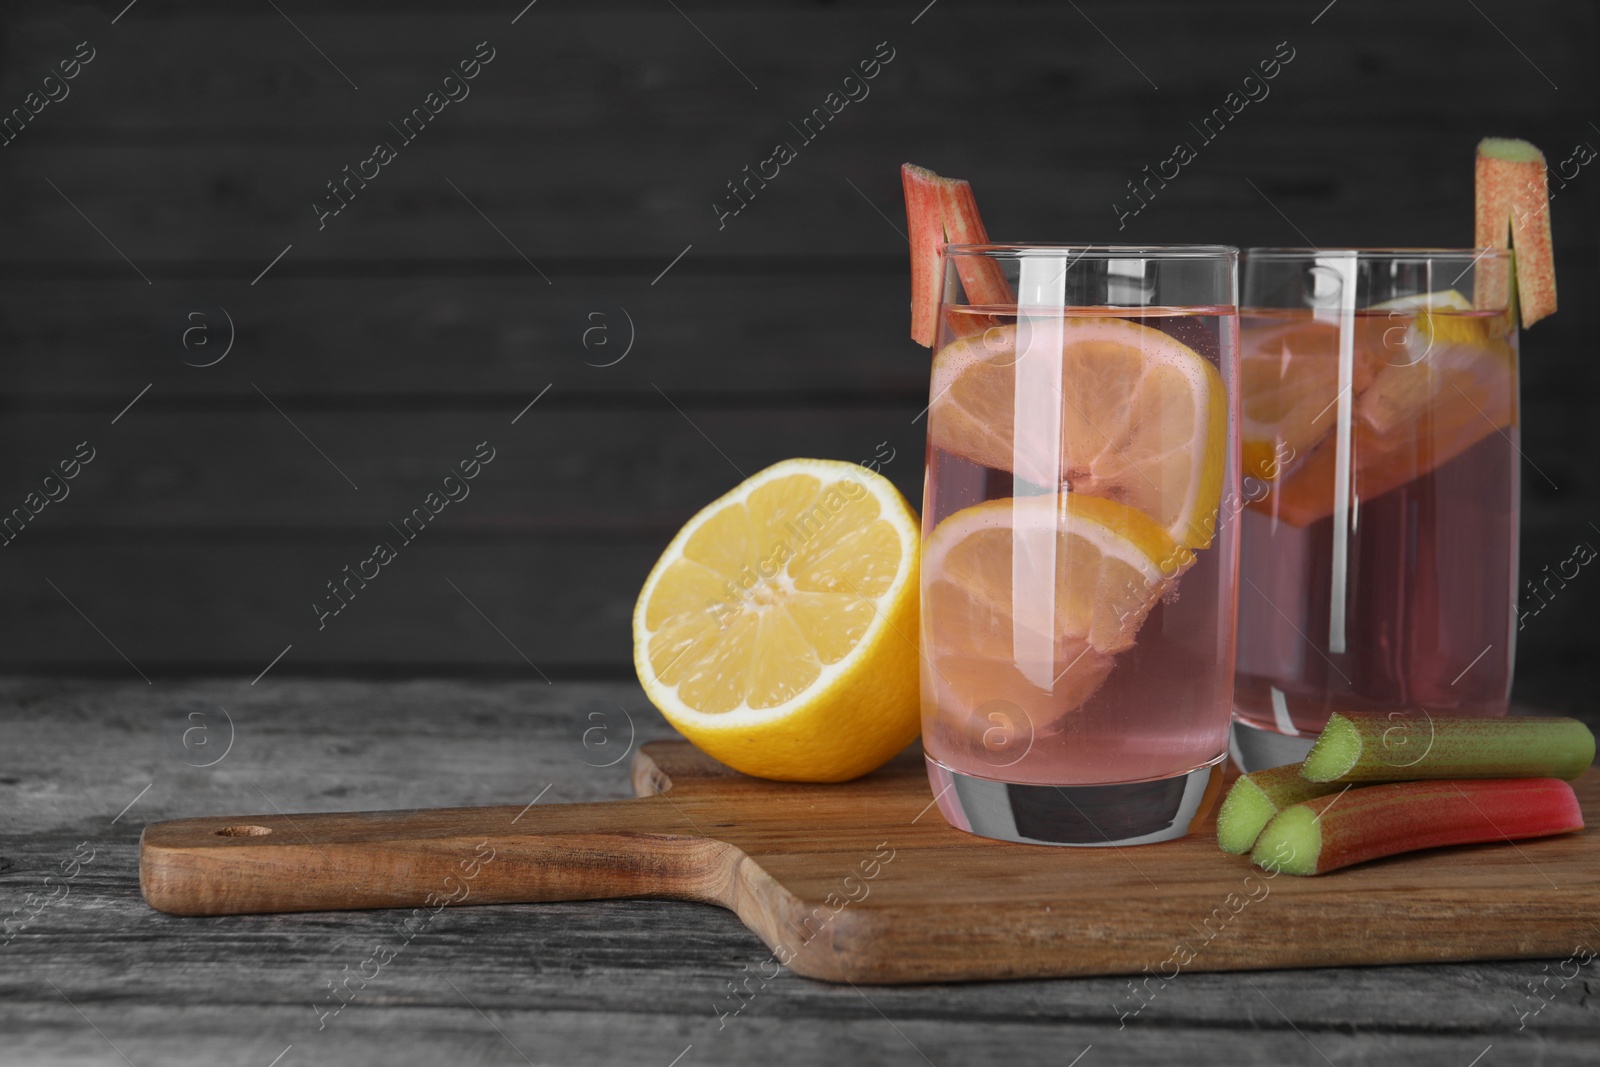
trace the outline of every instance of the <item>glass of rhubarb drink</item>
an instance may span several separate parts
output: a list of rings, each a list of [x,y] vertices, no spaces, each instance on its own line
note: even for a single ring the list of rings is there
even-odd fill
[[[1252,249],[1245,255],[1241,323],[1242,547],[1233,751],[1246,771],[1301,760],[1332,711],[1384,711],[1422,724],[1429,713],[1496,717],[1507,712],[1513,660],[1519,485],[1517,336],[1510,251]]]
[[[1237,250],[1220,246],[1118,247],[953,244],[945,248],[930,395],[921,577],[922,733],[932,789],[945,819],[962,830],[1009,841],[1090,846],[1152,842],[1182,836],[1209,808],[1221,783],[1232,701],[1237,565]]]

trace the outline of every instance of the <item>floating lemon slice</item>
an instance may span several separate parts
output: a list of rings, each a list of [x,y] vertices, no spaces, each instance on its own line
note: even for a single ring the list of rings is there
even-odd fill
[[[1428,431],[1438,436],[1441,426],[1461,424],[1470,431],[1460,444],[1462,449],[1508,422],[1514,407],[1515,355],[1509,336],[1515,331],[1509,313],[1420,313],[1411,325],[1410,360],[1385,364],[1357,399],[1356,411],[1360,419],[1380,435],[1417,434],[1419,420],[1428,419]],[[1467,418],[1467,411],[1476,408],[1482,418]],[[1453,456],[1458,449],[1445,450]]]
[[[1275,480],[1285,466],[1304,456],[1333,432],[1337,422],[1336,402],[1339,398],[1340,323],[1297,315],[1279,325],[1253,325],[1242,331],[1240,385],[1243,474],[1269,481]],[[1353,348],[1352,392],[1359,395],[1373,379],[1375,358],[1367,335],[1382,327],[1369,327],[1365,320],[1357,324]],[[1252,318],[1251,323],[1264,323],[1262,318]]]
[[[924,700],[945,719],[958,719],[995,700],[1009,700],[1027,713],[1036,730],[1079,707],[1092,696],[1110,672],[1117,654],[1131,648],[1147,615],[1194,556],[1138,508],[1076,492],[990,501],[956,512],[935,527],[923,554],[924,647]],[[966,722],[951,722],[953,736],[975,735]]]
[[[1177,541],[1197,549],[1211,544],[1226,466],[1227,401],[1219,370],[1189,347],[1161,331],[1123,319],[1094,317],[1062,319],[1060,479],[1073,493],[1113,499],[1141,510]],[[953,342],[938,353],[933,364],[929,424],[934,445],[994,469],[1016,470],[1015,420],[1018,366],[1017,327],[1005,326]],[[1052,371],[1042,380],[1056,382]]]
[[[684,736],[716,759],[750,775],[784,780],[843,781],[874,770],[911,742],[919,732],[918,669],[918,519],[890,481],[853,463],[793,458],[761,471],[699,512],[674,538],[650,574],[639,596],[633,620],[635,666],[649,699]]]
[[[1398,298],[1373,305],[1371,312],[1355,316],[1351,329],[1353,409],[1363,423],[1382,436],[1403,431],[1441,404],[1467,406],[1457,387],[1477,403],[1505,392],[1501,383],[1515,362],[1508,338],[1514,327],[1509,312],[1479,313],[1459,291],[1446,290]],[[1242,334],[1241,373],[1241,430],[1244,473],[1273,482],[1318,450],[1329,448],[1338,419],[1340,330],[1338,319],[1315,319],[1303,314],[1275,326],[1262,316],[1253,317]],[[1376,454],[1369,448],[1355,454],[1356,466],[1371,465]],[[1507,405],[1483,402],[1484,412]],[[1495,422],[1482,425],[1484,433],[1494,430]]]
[[[1411,311],[1416,313],[1410,321],[1402,352],[1388,354],[1384,360],[1391,366],[1413,364],[1427,358],[1434,345],[1442,343],[1475,344],[1489,346],[1502,344],[1515,327],[1511,309],[1507,308],[1497,313],[1474,313],[1473,303],[1454,289],[1392,299],[1373,305],[1373,310]]]
[[[1473,303],[1457,290],[1450,289],[1395,298],[1371,305],[1372,310],[1395,310],[1418,309],[1466,311],[1472,309]]]
[[[1509,313],[1463,309],[1431,293],[1434,307],[1418,304],[1388,309],[1394,318],[1372,316],[1365,334],[1357,337],[1353,432],[1349,441],[1353,497],[1368,501],[1424,476],[1517,420],[1515,325]],[[1299,527],[1330,516],[1337,506],[1337,438],[1327,431],[1278,482],[1276,492],[1250,506]],[[1309,357],[1304,350],[1296,357],[1304,359],[1283,376],[1285,381],[1318,382],[1321,392],[1332,397],[1328,367],[1338,361]],[[1244,361],[1246,435],[1260,434],[1249,422],[1261,399],[1252,397],[1250,360]],[[1294,438],[1294,423],[1287,420],[1276,429],[1279,440]],[[1331,408],[1320,424],[1337,421]]]

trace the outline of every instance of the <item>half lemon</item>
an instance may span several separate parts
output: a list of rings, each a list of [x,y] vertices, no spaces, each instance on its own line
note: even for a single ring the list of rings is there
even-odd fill
[[[792,458],[761,471],[700,511],[673,539],[645,582],[632,619],[636,673],[651,701],[684,736],[711,756],[744,773],[779,780],[844,781],[876,769],[919,734],[918,647],[918,518],[890,481],[854,463]]]

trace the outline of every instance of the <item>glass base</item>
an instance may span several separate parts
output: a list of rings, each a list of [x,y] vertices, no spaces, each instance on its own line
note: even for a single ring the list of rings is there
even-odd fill
[[[1256,725],[1236,716],[1232,722],[1230,754],[1235,764],[1245,773],[1303,761],[1316,740],[1316,735],[1289,735]]]
[[[1209,764],[1173,777],[1132,783],[1057,786],[1013,783],[963,774],[926,756],[930,783],[941,812],[950,825],[976,835],[1011,842],[1062,846],[1101,847],[1152,843],[1183,837],[1210,812],[1220,794],[1226,755]]]

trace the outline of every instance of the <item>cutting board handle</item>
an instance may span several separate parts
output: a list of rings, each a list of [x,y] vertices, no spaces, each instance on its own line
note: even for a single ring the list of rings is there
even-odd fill
[[[179,916],[383,908],[436,908],[463,904],[528,902],[650,896],[719,902],[726,879],[714,875],[738,863],[731,845],[705,838],[678,804],[658,795],[612,802],[402,811],[194,818],[149,825],[141,837],[140,874],[143,896],[153,908]]]

